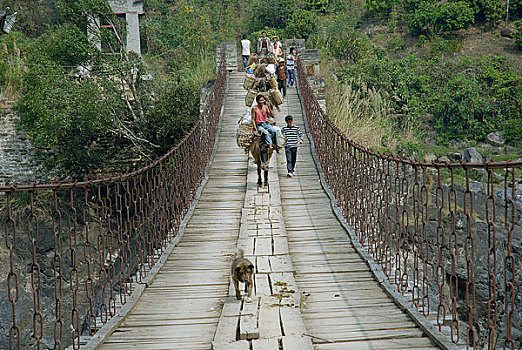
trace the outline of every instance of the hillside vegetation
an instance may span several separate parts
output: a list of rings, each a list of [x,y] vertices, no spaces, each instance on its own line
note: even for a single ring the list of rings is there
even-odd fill
[[[124,51],[122,38],[125,34],[125,23],[113,14],[106,1],[96,0],[55,0],[47,1],[1,0],[0,7],[9,6],[20,13],[13,31],[8,35],[0,35],[0,92],[3,98],[16,101],[15,107],[20,113],[23,125],[36,145],[42,148],[42,160],[50,172],[59,178],[79,179],[97,174],[118,173],[134,168],[163,154],[185,135],[199,115],[200,91],[214,76],[215,48],[218,41],[224,39],[224,33],[219,33],[220,23],[225,20],[213,16],[217,9],[203,1],[193,3],[151,0],[144,2],[146,14],[141,21],[143,57]],[[103,54],[88,41],[87,30],[88,18],[98,17],[104,26],[101,30]]]
[[[522,141],[521,30],[522,0],[507,1],[485,0],[434,1],[430,0],[253,0],[228,0],[214,1],[192,0],[144,0],[145,15],[141,19],[142,57],[124,52],[122,45],[125,27],[119,18],[113,15],[105,0],[0,0],[0,6],[9,6],[20,13],[13,32],[0,36],[0,91],[3,97],[17,101],[23,124],[36,145],[43,149],[43,162],[59,177],[73,178],[125,171],[163,154],[188,131],[198,115],[200,88],[206,86],[214,75],[215,46],[222,41],[239,41],[241,34],[246,33],[255,40],[263,29],[282,38],[306,38],[308,48],[322,48],[324,73],[327,84],[328,114],[355,140],[376,149],[387,151],[423,152],[425,138],[443,148],[456,140],[471,143],[483,142],[490,131],[502,131],[508,145],[519,148]],[[87,40],[88,17],[101,17],[102,23],[113,24],[115,29],[103,28],[104,53],[100,53]]]
[[[500,131],[509,146],[520,148],[522,139],[522,69],[520,18],[522,11],[522,1],[510,1],[507,13],[507,1],[471,0],[451,1],[393,0],[378,1],[369,0],[346,3],[345,11],[329,12],[326,6],[315,34],[309,40],[316,46],[322,48],[329,63],[325,72],[327,82],[329,114],[356,140],[376,149],[394,151],[398,149],[410,154],[431,151],[444,152],[444,147],[453,144],[475,145],[485,141],[488,133]],[[361,132],[360,123],[366,124],[367,133]],[[370,106],[369,110],[358,111],[364,105]],[[433,145],[438,147],[425,147],[424,140]],[[509,24],[505,21],[508,15]]]

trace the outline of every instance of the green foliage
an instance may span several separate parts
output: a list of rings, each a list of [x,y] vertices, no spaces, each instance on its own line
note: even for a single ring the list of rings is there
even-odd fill
[[[462,74],[458,74],[453,77],[444,85],[440,101],[436,105],[433,111],[436,119],[435,129],[438,133],[439,137],[445,141],[452,139],[484,139],[490,129],[489,120],[485,117],[488,113],[488,106],[481,92],[480,86],[475,76],[470,76]]]
[[[94,18],[94,16],[105,18],[112,18],[114,16],[108,2],[97,0],[84,0],[80,1],[74,0],[57,0],[56,5],[63,22],[73,24],[82,30],[87,27],[88,17]]]
[[[12,29],[19,31],[29,37],[37,37],[46,31],[48,26],[58,24],[60,21],[60,17],[58,12],[56,9],[56,1],[26,0],[0,0],[0,8],[3,9],[8,6],[14,11],[18,12],[15,25]]]
[[[161,90],[154,108],[148,117],[144,126],[148,135],[151,135],[151,141],[160,146],[156,151],[157,156],[164,154],[188,132],[197,118],[199,111],[199,91],[195,86],[179,85],[171,83],[167,83]]]
[[[147,46],[149,54],[161,56],[168,64],[168,70],[177,70],[188,63],[194,62],[194,57],[198,56],[203,52],[207,54],[214,54],[217,41],[217,35],[220,30],[219,25],[219,9],[214,8],[211,4],[207,6],[199,6],[187,1],[166,2],[162,0],[147,0],[145,4],[145,10],[150,14],[141,22],[147,35]]]
[[[395,124],[399,129],[416,124],[427,114],[433,114],[435,126],[441,141],[453,139],[484,140],[487,133],[513,127],[513,122],[505,123],[511,120],[520,120],[522,108],[522,76],[507,65],[504,58],[462,59],[458,61],[450,61],[429,57],[422,59],[413,55],[403,58],[378,57],[374,54],[363,61],[341,66],[338,75],[340,80],[350,80],[382,91],[386,91],[394,102],[393,106],[397,117]],[[516,142],[516,136],[509,138]]]
[[[390,45],[391,49],[399,51],[401,51],[405,49],[406,45],[403,37],[399,35],[392,35],[390,39]]]
[[[30,61],[35,62],[44,63],[48,61],[54,62],[60,65],[72,67],[80,65],[86,65],[91,58],[96,55],[97,51],[88,41],[86,36],[76,26],[67,24],[58,27],[54,27],[39,38],[28,50],[35,54],[29,56]]]
[[[517,31],[514,34],[515,45],[520,49],[522,49],[522,20],[520,20],[514,22],[514,25]]]
[[[13,31],[6,35],[0,36],[0,94],[5,98],[12,100],[15,98],[18,93],[19,86],[21,85],[22,73],[22,60],[19,54],[20,50],[17,43],[22,42],[22,36],[20,32]]]
[[[477,15],[481,20],[482,18],[488,22],[496,24],[499,23],[503,16],[505,9],[505,5],[503,2],[495,0],[477,0]]]
[[[451,55],[456,53],[460,50],[461,46],[461,40],[457,38],[451,39],[446,39],[440,36],[436,35],[436,36],[432,37],[428,44],[429,50],[427,56],[431,58],[439,57],[445,55]]]
[[[366,7],[370,13],[385,16],[389,15],[391,11],[393,6],[396,2],[396,0],[366,0]]]
[[[250,28],[253,32],[262,28],[267,28],[282,29],[286,28],[288,20],[289,20],[296,4],[296,0],[256,0],[251,6],[251,13]]]
[[[474,18],[475,12],[466,1],[446,2],[441,2],[421,1],[417,4],[412,1],[407,5],[414,7],[414,11],[406,15],[406,20],[409,28],[413,35],[418,35],[425,32],[434,34],[468,28],[474,23]]]
[[[504,136],[507,142],[520,147],[522,147],[522,118],[514,118],[505,121],[503,127]]]
[[[329,3],[329,0],[304,0],[305,8],[310,11],[317,12],[323,12],[323,13],[327,11]]]
[[[330,39],[327,44],[329,54],[335,58],[349,61],[350,62],[358,62],[367,58],[370,57],[373,52],[373,48],[368,37],[357,32],[353,28],[346,31],[339,36]]]
[[[51,148],[52,156],[44,158],[46,165],[50,168],[56,168],[71,176],[78,176],[85,173],[89,170],[100,166],[102,161],[108,156],[108,150],[99,150],[92,147],[94,142],[107,135],[111,112],[106,103],[99,103],[104,100],[101,89],[94,81],[88,80],[79,84],[77,80],[66,75],[64,69],[57,65],[52,66],[49,60],[46,66],[35,66],[31,68],[24,82],[23,97],[18,106],[23,123],[36,145]]]
[[[286,34],[288,37],[301,38],[307,39],[316,32],[316,28],[318,20],[317,15],[313,12],[301,9],[295,9],[287,23]]]

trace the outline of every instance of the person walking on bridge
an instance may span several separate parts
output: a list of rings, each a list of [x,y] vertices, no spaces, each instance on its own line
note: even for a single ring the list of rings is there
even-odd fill
[[[251,54],[252,52],[251,41],[247,39],[247,34],[243,34],[241,42],[242,50],[242,56],[243,60],[244,68],[246,68]]]
[[[288,72],[285,64],[285,60],[282,58],[280,58],[276,73],[279,91],[282,93],[283,97],[286,97],[286,88]]]
[[[295,48],[291,46],[289,54],[287,56],[287,60],[288,80],[288,87],[293,87],[295,82],[295,62],[299,56],[295,54]]]
[[[297,151],[299,144],[303,144],[303,135],[300,128],[293,124],[293,118],[291,115],[287,115],[285,118],[287,125],[281,129],[282,133],[286,138],[285,149],[287,164],[287,177],[295,177],[295,167],[297,156]]]
[[[257,46],[257,51],[260,56],[266,56],[270,53],[273,52],[273,48],[272,44],[265,31],[262,32],[262,37],[258,39]]]
[[[253,106],[251,112],[254,131],[255,130],[260,133],[265,135],[265,138],[269,146],[273,146],[277,153],[279,152],[279,148],[277,145],[277,136],[276,131],[272,125],[268,121],[268,115],[275,117],[272,111],[265,103],[265,97],[259,93],[256,98],[257,105]]]

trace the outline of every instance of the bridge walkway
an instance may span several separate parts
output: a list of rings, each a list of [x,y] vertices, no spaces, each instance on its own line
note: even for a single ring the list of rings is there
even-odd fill
[[[227,349],[231,350],[384,349],[432,349],[436,348],[415,324],[383,292],[353,247],[330,207],[330,202],[319,181],[319,176],[312,159],[308,139],[299,149],[296,177],[287,179],[284,152],[272,158],[270,173],[270,186],[261,188],[256,187],[255,167],[242,150],[235,145],[235,132],[238,118],[244,111],[244,91],[241,87],[243,74],[231,73],[217,152],[199,202],[181,240],[151,285],[147,287],[139,302],[116,331],[105,340],[102,349]],[[256,265],[254,302],[236,301],[229,277],[231,256],[238,245]],[[278,125],[283,125],[285,114],[292,114],[296,124],[304,130],[300,103],[295,89],[289,89],[286,101],[277,117]]]

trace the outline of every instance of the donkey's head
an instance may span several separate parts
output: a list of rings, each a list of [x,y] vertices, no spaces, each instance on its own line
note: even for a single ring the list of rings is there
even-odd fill
[[[268,171],[269,167],[270,153],[269,146],[267,142],[264,133],[259,139],[258,143],[259,147],[259,157],[261,165],[262,170],[264,171]]]

